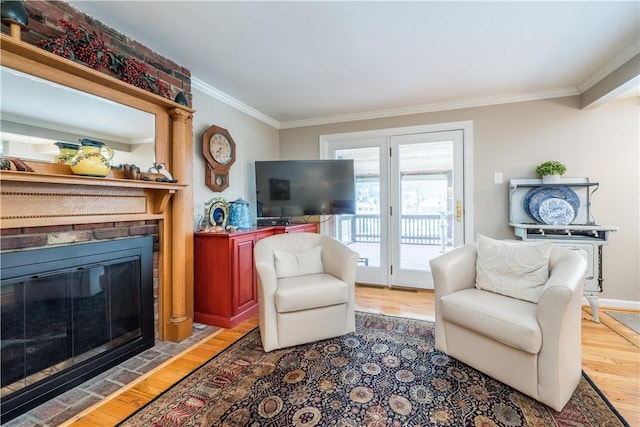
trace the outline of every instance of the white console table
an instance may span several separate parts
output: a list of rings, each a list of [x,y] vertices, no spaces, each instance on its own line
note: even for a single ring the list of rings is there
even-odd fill
[[[616,226],[597,225],[591,211],[591,197],[600,184],[591,182],[586,177],[577,179],[563,179],[557,184],[543,184],[540,179],[519,179],[511,180],[509,184],[509,225],[514,227],[514,234],[523,240],[551,240],[555,244],[577,251],[584,257],[588,264],[585,282],[584,293],[591,307],[594,321],[599,323],[598,312],[599,303],[598,298],[603,286],[602,246],[608,244],[610,233],[619,230]],[[580,206],[572,223],[565,225],[549,225],[540,223],[526,213],[523,204],[526,194],[534,188],[543,186],[567,186],[576,192],[580,201]]]

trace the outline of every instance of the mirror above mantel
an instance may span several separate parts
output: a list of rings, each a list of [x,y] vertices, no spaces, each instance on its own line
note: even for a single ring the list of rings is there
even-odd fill
[[[74,176],[68,166],[40,163],[44,170],[34,172],[0,171],[0,207],[19,207],[18,217],[0,221],[1,229],[68,224],[72,224],[72,215],[80,219],[74,223],[82,224],[137,220],[158,219],[159,283],[159,338],[163,340],[180,341],[191,335],[193,320],[193,271],[193,231],[192,156],[193,150],[192,109],[169,99],[128,84],[115,78],[6,35],[0,33],[0,65],[89,94],[148,113],[154,119],[155,161],[165,164],[178,183],[150,182],[127,179]],[[114,205],[113,198],[125,199],[126,209]],[[128,209],[135,204],[137,218],[131,218]],[[105,203],[91,203],[97,195]],[[121,124],[111,124],[115,128],[123,128]],[[6,86],[3,80],[2,85],[3,96]]]
[[[114,156],[111,163],[115,166],[122,164],[135,164],[144,169],[152,166],[155,160],[155,116],[147,112],[18,71],[2,66],[0,70],[0,80],[2,87],[0,94],[0,129],[1,155],[39,161],[50,162],[58,153],[58,148],[53,144],[58,141],[76,143],[81,139],[86,138],[101,141],[114,149]]]

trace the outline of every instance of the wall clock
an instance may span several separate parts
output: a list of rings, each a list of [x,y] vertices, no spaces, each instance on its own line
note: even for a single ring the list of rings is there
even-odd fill
[[[215,125],[210,127],[204,132],[202,142],[203,153],[206,162],[205,175],[205,184],[214,191],[221,192],[229,186],[229,171],[236,158],[236,145],[228,131],[225,129]]]

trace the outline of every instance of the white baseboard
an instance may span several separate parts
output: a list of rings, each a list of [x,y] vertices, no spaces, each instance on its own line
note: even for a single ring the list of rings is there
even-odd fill
[[[621,300],[613,299],[606,299],[598,298],[599,308],[609,308],[631,310],[635,310],[640,311],[640,301]],[[587,299],[583,297],[583,305],[589,305]]]

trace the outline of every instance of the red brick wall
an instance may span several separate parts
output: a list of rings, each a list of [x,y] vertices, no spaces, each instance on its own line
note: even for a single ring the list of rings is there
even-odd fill
[[[154,306],[154,327],[156,340],[159,336],[159,303],[158,299],[159,289],[159,279],[158,220],[141,221],[113,222],[90,224],[13,228],[0,230],[0,251],[24,250],[56,245],[66,245],[91,241],[110,240],[118,238],[149,235],[153,236],[153,284]]]
[[[0,250],[5,251],[36,248],[51,245],[72,244],[100,240],[109,240],[123,237],[149,235],[154,235],[154,252],[157,248],[158,223],[156,219],[146,221],[111,222],[103,223],[34,227],[1,229]]]
[[[78,26],[82,26],[91,32],[95,32],[105,43],[108,47],[117,52],[123,53],[144,63],[149,67],[150,74],[167,83],[171,92],[171,99],[175,99],[178,92],[183,91],[191,106],[191,75],[189,70],[180,66],[172,61],[157,54],[146,47],[74,8],[68,4],[60,1],[38,1],[25,1],[26,8],[29,16],[29,32],[22,32],[22,41],[35,45],[38,40],[60,36],[63,32],[59,26],[59,20],[68,21]],[[2,23],[2,33],[9,34],[9,27]]]

